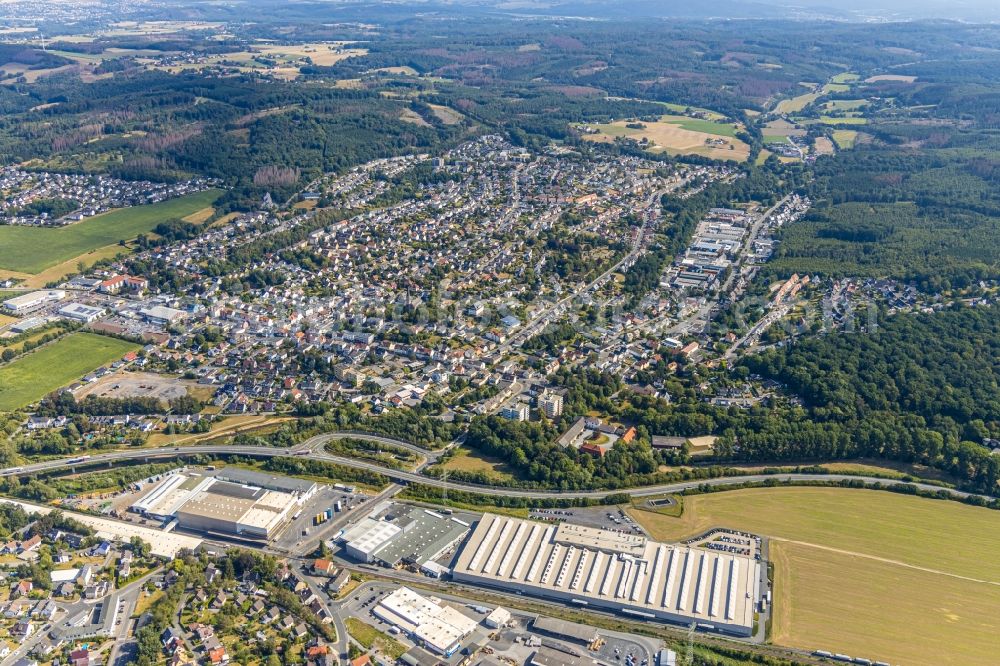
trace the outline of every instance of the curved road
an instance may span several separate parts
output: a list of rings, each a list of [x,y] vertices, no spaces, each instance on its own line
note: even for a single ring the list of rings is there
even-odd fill
[[[428,451],[399,440],[372,435],[353,433],[332,433],[317,436],[290,448],[237,445],[202,445],[126,450],[95,454],[83,459],[79,457],[53,460],[0,470],[0,476],[15,476],[68,469],[105,463],[109,466],[120,460],[152,460],[187,457],[201,454],[232,455],[261,458],[287,457],[292,458],[303,457],[379,474],[405,484],[417,483],[439,488],[492,494],[500,496],[530,498],[536,497],[574,499],[579,498],[599,499],[611,494],[626,493],[634,497],[645,497],[678,492],[704,485],[722,486],[771,480],[778,482],[795,481],[859,481],[869,484],[888,486],[904,483],[924,491],[937,492],[942,490],[955,497],[966,498],[977,494],[921,483],[854,475],[793,473],[767,475],[757,474],[696,480],[633,488],[568,491],[495,487],[463,482],[448,481],[413,472],[393,469],[376,463],[334,455],[326,452],[323,447],[328,441],[339,438],[352,437],[401,446],[427,457],[428,461],[436,460],[442,452]],[[987,500],[994,498],[977,495]]]

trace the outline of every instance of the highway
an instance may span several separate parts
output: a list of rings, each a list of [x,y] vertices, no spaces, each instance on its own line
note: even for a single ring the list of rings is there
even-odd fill
[[[436,460],[442,451],[432,452],[390,438],[354,433],[330,433],[314,437],[290,448],[243,445],[215,445],[168,447],[152,449],[129,449],[91,455],[81,462],[80,457],[51,460],[0,470],[0,476],[21,476],[52,471],[73,470],[79,467],[106,464],[110,467],[117,461],[151,461],[189,457],[199,455],[233,455],[257,458],[302,457],[380,474],[400,484],[422,484],[443,489],[475,492],[508,497],[559,499],[599,499],[613,493],[623,493],[639,498],[680,492],[704,485],[715,487],[769,481],[779,482],[826,482],[855,481],[884,486],[899,484],[898,480],[856,475],[794,473],[760,474],[704,479],[630,488],[560,491],[556,490],[508,488],[440,479],[415,472],[395,469],[371,462],[330,454],[324,450],[325,443],[335,438],[352,437],[406,447]],[[907,483],[918,490],[934,492],[944,491],[957,498],[967,498],[976,494],[918,482]],[[977,495],[989,501],[994,498]]]

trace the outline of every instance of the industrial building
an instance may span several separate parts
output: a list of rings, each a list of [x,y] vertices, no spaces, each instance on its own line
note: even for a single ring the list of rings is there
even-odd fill
[[[28,293],[13,297],[4,301],[3,305],[5,310],[9,313],[20,315],[34,311],[49,303],[60,301],[66,297],[66,292],[62,290],[43,290]]]
[[[166,326],[173,323],[181,318],[185,315],[184,311],[164,306],[157,305],[151,307],[140,309],[139,313],[145,321],[155,325]]]
[[[760,564],[752,557],[723,552],[655,542],[644,537],[566,523],[551,525],[486,513],[478,523],[453,564],[452,575],[455,580],[561,600],[576,605],[618,612],[638,618],[690,624],[743,636],[752,635],[755,603],[760,593]]]
[[[63,307],[58,310],[58,314],[65,318],[85,323],[89,323],[97,319],[105,314],[105,309],[98,307],[90,306],[82,303],[74,302]]]
[[[376,562],[391,569],[404,564],[423,568],[454,547],[467,535],[470,525],[463,521],[428,509],[387,502],[375,508],[372,514],[344,531],[340,538],[344,545],[346,553],[352,558],[368,563]]]
[[[291,516],[304,501],[314,493],[317,487],[315,483],[229,469],[224,475],[204,476],[188,472],[178,472],[165,476],[130,508],[137,513],[160,520],[175,519],[179,527],[193,531],[260,540],[271,539],[291,520]]]
[[[372,611],[376,617],[398,628],[433,653],[449,657],[457,651],[463,639],[473,632],[479,623],[451,607],[442,604],[435,599],[423,597],[407,587],[401,587],[384,598]]]

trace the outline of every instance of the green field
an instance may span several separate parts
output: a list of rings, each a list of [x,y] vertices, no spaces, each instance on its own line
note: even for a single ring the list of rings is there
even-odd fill
[[[840,149],[849,149],[854,147],[857,136],[857,131],[851,130],[835,130],[833,133],[833,138],[835,142]]]
[[[837,84],[843,84],[848,83],[859,80],[859,75],[855,73],[849,72],[843,72],[832,77],[831,82]]]
[[[800,111],[823,95],[823,91],[816,91],[807,93],[788,99],[781,100],[775,108],[775,112],[785,114],[794,113]]]
[[[862,99],[855,99],[851,100],[832,100],[824,103],[823,108],[829,111],[837,111],[841,110],[846,111],[855,111],[866,105],[869,101]]]
[[[98,367],[118,359],[127,352],[139,349],[139,345],[109,337],[88,333],[79,332],[71,334],[26,355],[0,366],[0,411],[11,411],[19,409],[39,400],[47,394],[80,378]]]
[[[724,120],[725,116],[717,112],[699,107],[688,106],[672,103],[658,102],[678,115],[682,115],[690,109],[691,112],[698,113],[705,115],[709,121],[717,121]]]
[[[734,491],[683,498],[683,513],[679,518],[634,508],[631,513],[658,539],[674,540],[723,525],[770,536],[776,581],[772,637],[775,643],[807,649],[824,649],[898,664],[990,664],[1000,619],[991,609],[1000,608],[1000,560],[992,556],[1000,547],[1000,514],[988,509],[879,491],[794,487]]]
[[[95,249],[133,238],[139,234],[149,232],[161,222],[186,216],[210,206],[222,193],[218,190],[209,190],[150,205],[116,210],[62,228],[46,228],[15,226],[0,226],[0,269],[34,274]]]
[[[842,117],[822,116],[818,119],[818,123],[832,125],[863,125],[868,123],[867,118],[855,116]]]
[[[732,124],[694,118],[678,115],[665,115],[661,117],[661,121],[667,123],[676,125],[688,130],[721,136],[731,137],[735,137],[738,128]]]

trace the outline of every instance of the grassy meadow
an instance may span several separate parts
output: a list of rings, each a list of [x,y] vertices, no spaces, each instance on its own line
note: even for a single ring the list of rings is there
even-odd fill
[[[0,226],[0,269],[33,274],[39,273],[50,267],[73,259],[89,252],[150,231],[162,222],[191,215],[211,205],[222,193],[218,190],[208,190],[149,205],[114,210],[64,227],[54,228],[15,226]]]
[[[139,349],[139,345],[117,339],[90,333],[79,332],[71,334],[0,366],[0,411],[14,411],[37,401],[49,393],[78,379],[102,365],[115,361],[128,352]]]
[[[634,508],[630,512],[656,539],[677,540],[721,525],[770,536],[771,558],[775,566],[775,596],[772,638],[775,643],[805,649],[823,649],[899,664],[957,664],[988,663],[1000,625],[1000,616],[988,609],[1000,607],[1000,560],[992,556],[1000,547],[1000,514],[989,509],[880,491],[828,488],[789,487],[733,491],[682,498],[683,508],[680,517]]]

